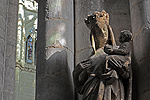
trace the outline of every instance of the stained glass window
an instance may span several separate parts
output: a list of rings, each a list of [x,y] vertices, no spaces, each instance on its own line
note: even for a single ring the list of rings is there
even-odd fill
[[[33,40],[31,36],[29,35],[27,39],[27,61],[28,63],[32,63],[32,60],[33,56],[32,58],[33,54]]]

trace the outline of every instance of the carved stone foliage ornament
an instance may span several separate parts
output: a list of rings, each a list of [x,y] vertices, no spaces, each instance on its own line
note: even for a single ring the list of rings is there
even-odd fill
[[[119,39],[121,45],[117,46],[116,45],[113,32],[109,24],[109,14],[107,13],[103,10],[102,12],[97,12],[97,11],[85,18],[85,23],[87,27],[91,30],[90,36],[91,44],[93,48],[93,55],[89,58],[85,60],[80,62],[75,68],[73,72],[73,75],[75,88],[78,93],[83,95],[82,100],[131,100],[132,87],[132,83],[131,62],[131,49],[130,51],[131,46],[130,42],[132,38],[132,34],[130,31],[126,30],[121,31]]]

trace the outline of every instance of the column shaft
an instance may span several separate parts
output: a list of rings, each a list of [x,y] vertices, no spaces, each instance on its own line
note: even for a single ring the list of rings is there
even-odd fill
[[[0,49],[0,100],[14,100],[15,94],[15,71],[16,53],[16,42],[17,30],[18,12],[18,0],[1,0],[0,7],[0,41],[1,48]]]
[[[74,91],[72,79],[72,71],[74,68],[74,25],[73,4],[73,0],[40,0],[39,3],[39,14],[38,12],[39,17],[38,24],[37,47],[37,74],[36,79],[37,77],[36,86],[36,100],[73,100],[74,96]]]

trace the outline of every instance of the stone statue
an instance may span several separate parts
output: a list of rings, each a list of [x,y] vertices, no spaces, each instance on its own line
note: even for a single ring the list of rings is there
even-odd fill
[[[92,14],[93,15],[88,15],[88,17],[84,19],[85,21],[86,26],[91,30],[90,36],[90,40],[93,48],[94,50],[95,51],[100,48],[104,47],[107,44],[112,44],[110,45],[115,46],[116,44],[114,37],[114,35],[112,29],[109,24],[109,15],[110,14],[106,13],[103,9],[102,12],[97,12],[97,11]]]
[[[131,52],[130,48],[131,48],[130,42],[132,38],[132,34],[131,32],[127,30],[121,31],[121,33],[119,39],[120,43],[121,43],[119,47],[115,44],[114,36],[111,28],[109,24],[109,15],[104,10],[101,12],[94,12],[94,14],[89,16],[88,17],[85,21],[85,22],[87,26],[91,31],[91,40],[93,48],[94,48],[95,54],[88,59],[81,62],[76,66],[73,72],[74,83],[76,91],[81,94],[83,95],[82,100],[131,100],[132,81],[131,64]]]

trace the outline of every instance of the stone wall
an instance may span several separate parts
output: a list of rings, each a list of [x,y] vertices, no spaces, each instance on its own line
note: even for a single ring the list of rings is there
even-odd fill
[[[133,68],[134,75],[133,78],[134,79],[133,88],[134,89],[133,92],[135,97],[133,98],[136,100],[149,100],[150,98],[150,75],[149,71],[150,69],[149,65],[150,57],[150,44],[149,40],[150,36],[150,5],[150,1],[148,0],[130,0],[130,4],[131,20],[133,36],[133,66],[132,64]]]
[[[0,41],[1,48],[0,49],[0,67],[0,99],[3,100],[14,100],[14,99],[15,93],[14,95],[15,87],[15,66],[16,58],[15,60],[16,54],[16,39],[17,31],[18,11],[18,0],[1,0],[0,7]]]
[[[106,10],[109,14],[110,22],[110,24],[113,30],[117,44],[119,44],[119,40],[118,39],[121,31],[124,30],[130,30],[131,32],[131,23],[130,12],[130,8],[129,1],[127,0],[100,0],[101,8],[102,9]]]
[[[35,76],[35,72],[25,71],[21,70],[20,68],[16,67],[16,75],[15,79],[16,77],[15,95],[16,93],[15,98],[14,100],[35,100],[35,80],[36,82]]]
[[[88,58],[92,53],[91,54],[92,50],[92,47],[90,41],[90,31],[86,26],[84,22],[84,18],[87,18],[87,15],[89,15],[93,13],[95,11],[100,11],[100,1],[96,0],[89,1],[85,0],[75,0],[75,13],[74,11],[75,15],[75,62],[76,64],[82,61],[83,60]]]

